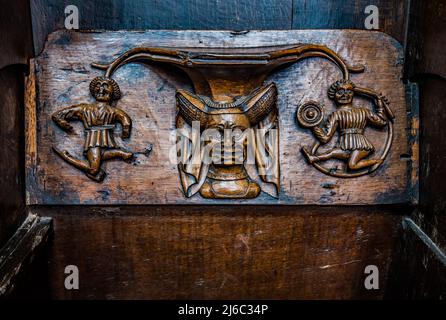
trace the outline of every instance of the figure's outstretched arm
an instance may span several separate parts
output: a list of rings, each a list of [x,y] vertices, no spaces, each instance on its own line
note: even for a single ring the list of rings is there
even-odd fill
[[[356,86],[354,89],[355,93],[361,94],[369,97],[375,99],[378,110],[382,109],[386,111],[387,117],[391,120],[395,118],[395,116],[393,112],[388,105],[389,103],[386,97],[383,95],[371,89]],[[387,119],[386,118],[383,112],[383,119]]]
[[[130,133],[132,125],[132,123],[131,119],[124,111],[120,109],[116,109],[116,120],[121,123],[122,127],[122,137],[125,139],[130,137]]]
[[[376,99],[375,103],[376,103],[377,108],[376,112],[374,112],[370,110],[367,111],[367,115],[369,122],[373,125],[380,127],[387,125],[387,121],[384,110],[384,102],[380,99]]]
[[[331,140],[331,139],[336,131],[338,123],[337,118],[335,113],[332,113],[328,118],[325,123],[323,127],[319,127],[317,126],[313,128],[313,132],[319,141],[324,144]]]
[[[81,118],[82,104],[78,105],[74,105],[60,110],[52,114],[51,118],[57,125],[66,131],[72,131],[73,127],[69,124],[69,121],[73,119],[79,119]]]

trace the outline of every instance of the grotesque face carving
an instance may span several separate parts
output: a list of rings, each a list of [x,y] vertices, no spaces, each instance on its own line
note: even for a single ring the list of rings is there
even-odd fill
[[[277,122],[277,90],[275,84],[271,84],[257,89],[248,95],[229,103],[220,103],[205,97],[180,90],[176,93],[178,110],[177,127],[191,128],[200,133],[200,142],[192,144],[192,138],[184,138],[189,142],[180,144],[185,148],[180,152],[184,160],[180,162],[179,169],[184,192],[189,197],[198,192],[205,198],[254,198],[258,196],[261,189],[259,184],[251,179],[248,170],[257,170],[257,178],[263,180],[267,193],[273,196],[277,196],[278,184],[278,163],[277,159],[278,141],[278,135],[267,135],[261,137],[257,129],[271,130],[276,128]],[[204,152],[196,152],[198,144],[203,148]],[[199,123],[200,131],[196,130]],[[266,143],[264,139],[270,139]]]
[[[214,162],[214,165],[219,166],[229,166],[243,163],[246,157],[247,138],[245,129],[249,129],[251,125],[247,116],[243,113],[228,113],[226,114],[219,114],[209,115],[208,120],[205,125],[205,130],[215,130],[217,135],[217,140],[218,142],[214,151],[219,151],[219,157],[221,161]]]
[[[238,99],[231,103],[217,103],[205,97],[203,97],[180,90],[177,93],[177,100],[179,109],[179,113],[190,126],[195,121],[199,122],[201,131],[205,133],[205,142],[214,142],[214,153],[215,151],[215,146],[220,153],[220,161],[213,162],[217,166],[229,166],[237,164],[242,164],[246,156],[246,149],[248,141],[246,130],[254,126],[272,112],[275,107],[277,94],[277,90],[274,84],[257,89],[249,95]]]

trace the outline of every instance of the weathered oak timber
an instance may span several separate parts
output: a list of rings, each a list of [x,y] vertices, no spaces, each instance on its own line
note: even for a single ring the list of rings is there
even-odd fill
[[[401,224],[401,213],[405,209],[394,206],[341,207],[291,206],[276,207],[268,206],[163,206],[129,206],[115,207],[93,206],[37,206],[32,210],[40,215],[51,216],[54,220],[54,238],[49,255],[49,284],[51,297],[61,299],[381,299],[386,291],[388,268],[393,258],[393,246],[396,241]],[[80,290],[66,290],[64,286],[64,267],[73,263],[79,267]],[[365,290],[364,285],[364,268],[371,264],[378,266],[380,273],[379,290]]]
[[[402,53],[400,45],[387,35],[377,32],[345,30],[329,31],[259,31],[237,36],[225,31],[206,31],[200,32],[172,31],[82,33],[56,32],[50,36],[45,51],[36,61],[36,82],[30,84],[27,91],[32,94],[35,85],[37,105],[27,104],[27,121],[36,120],[36,125],[27,128],[28,149],[36,150],[35,156],[27,158],[27,204],[145,204],[214,203],[289,204],[371,204],[402,203],[410,201],[409,184],[410,153],[407,137],[408,118],[403,85],[401,81]],[[51,150],[53,145],[58,145],[75,154],[82,152],[75,146],[81,146],[83,137],[79,126],[75,128],[79,134],[69,136],[56,127],[49,115],[60,108],[86,99],[89,81],[102,72],[90,67],[91,62],[108,63],[130,47],[156,44],[161,47],[237,48],[297,44],[299,43],[323,44],[338,53],[350,65],[364,64],[366,72],[352,75],[352,80],[364,87],[371,87],[387,96],[395,115],[393,147],[382,166],[371,175],[350,179],[328,177],[308,165],[299,150],[305,145],[311,145],[314,138],[295,123],[295,108],[306,100],[321,100],[329,111],[334,108],[326,93],[330,84],[340,78],[340,72],[329,62],[316,58],[304,60],[270,75],[265,82],[273,81],[277,84],[280,131],[280,154],[281,186],[279,200],[272,200],[266,193],[249,200],[221,200],[196,198],[186,199],[181,191],[175,164],[170,163],[169,158],[175,125],[175,90],[179,88],[191,90],[191,83],[187,76],[177,70],[158,64],[143,65],[130,63],[113,74],[124,95],[118,105],[134,119],[133,137],[126,147],[133,150],[143,150],[149,142],[154,144],[151,157],[139,156],[132,166],[122,167],[112,160],[106,165],[111,177],[101,184],[93,184],[76,170],[61,162]],[[367,135],[377,149],[384,147],[385,131],[367,129]],[[358,97],[358,104],[369,105],[369,101]]]
[[[47,217],[39,217],[31,212],[23,223],[5,245],[0,250],[0,297],[3,298],[8,296],[14,291],[16,282],[18,278],[23,277],[26,272],[29,272],[29,268],[35,257],[40,253],[40,249],[44,247],[50,234],[52,225],[52,219]]]

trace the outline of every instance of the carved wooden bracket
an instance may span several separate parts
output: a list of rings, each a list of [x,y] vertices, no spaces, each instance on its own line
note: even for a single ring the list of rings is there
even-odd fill
[[[384,107],[393,119],[387,100],[371,90],[356,87],[349,79],[349,72],[363,72],[364,66],[349,67],[335,52],[326,47],[312,44],[302,44],[284,48],[257,48],[253,50],[228,49],[222,50],[183,50],[163,48],[136,48],[129,50],[109,64],[92,63],[94,67],[105,70],[105,77],[93,79],[90,90],[98,101],[110,102],[114,93],[119,92],[119,88],[111,76],[119,68],[128,63],[152,61],[168,63],[183,69],[193,81],[195,93],[177,91],[177,128],[185,128],[181,143],[182,160],[178,166],[184,193],[188,198],[198,192],[205,198],[256,198],[260,192],[260,186],[250,178],[246,169],[249,150],[255,155],[255,170],[265,184],[264,191],[277,198],[280,186],[279,165],[279,133],[260,135],[266,141],[258,141],[255,131],[251,140],[247,135],[242,143],[241,158],[236,162],[237,141],[232,137],[229,145],[220,149],[221,156],[218,160],[204,161],[204,153],[200,151],[198,157],[194,156],[196,146],[190,137],[194,120],[198,123],[200,134],[205,130],[214,129],[220,134],[217,146],[225,145],[225,130],[241,129],[245,131],[252,128],[256,131],[265,128],[278,131],[276,99],[277,89],[274,83],[261,87],[266,76],[284,63],[293,63],[308,57],[322,57],[334,62],[342,71],[343,79],[333,84],[329,92],[330,98],[335,99],[341,110],[332,114],[323,129],[317,126],[323,117],[322,109],[314,104],[305,104],[298,109],[298,121],[305,127],[310,127],[309,122],[319,119],[312,127],[317,138],[324,144],[331,139],[337,127],[341,130],[340,145],[323,154],[315,155],[320,143],[315,144],[311,152],[302,149],[309,162],[326,174],[343,177],[363,175],[373,170],[350,173],[338,173],[320,166],[316,162],[336,158],[348,160],[348,169],[356,170],[372,166],[374,171],[383,161],[390,147],[392,132],[390,123],[388,143],[382,157],[376,160],[364,160],[375,149],[364,136],[364,129],[368,122],[381,126],[388,124],[383,113]],[[116,149],[110,126],[114,121],[121,121],[127,137],[130,126],[130,118],[120,110],[108,106],[94,105],[81,105],[61,110],[52,117],[62,127],[66,126],[64,120],[70,116],[83,120],[88,131],[85,149],[89,163],[72,158],[67,152],[55,151],[68,162],[80,169],[86,171],[88,176],[101,182],[104,171],[100,170],[100,160],[116,157],[127,159],[132,158],[132,153]],[[353,91],[369,95],[377,100],[379,110],[377,114],[365,108],[356,108],[352,106]],[[257,150],[264,145],[272,146],[271,152]],[[197,142],[200,147],[205,148],[201,140]],[[319,111],[316,116],[313,110]]]
[[[56,144],[53,149],[61,158],[83,172],[94,181],[104,183],[105,171],[101,164],[104,160],[123,159],[138,165],[137,155],[143,153],[147,155],[151,150],[151,146],[139,152],[121,146],[115,140],[115,124],[120,123],[122,127],[122,138],[129,138],[132,125],[135,115],[128,111],[125,102],[112,103],[122,97],[117,81],[122,86],[127,79],[114,77],[121,68],[131,63],[149,65],[169,65],[179,69],[191,80],[193,91],[178,87],[175,95],[176,107],[176,163],[179,185],[185,198],[216,199],[255,199],[263,193],[272,199],[280,199],[284,196],[282,184],[284,180],[281,165],[293,150],[281,150],[283,125],[290,131],[290,122],[286,117],[294,118],[298,124],[294,130],[298,136],[298,128],[311,129],[314,136],[313,145],[310,149],[303,139],[299,143],[302,152],[299,156],[320,172],[332,178],[353,178],[371,174],[381,167],[389,154],[394,136],[394,115],[387,97],[391,92],[385,92],[386,96],[378,92],[383,90],[383,85],[376,88],[355,84],[365,81],[352,81],[351,74],[364,73],[365,67],[361,64],[350,64],[328,46],[310,43],[301,44],[245,47],[206,48],[164,47],[136,47],[122,53],[110,63],[92,63],[93,68],[105,71],[103,76],[97,76],[91,81],[90,92],[97,102],[76,104],[52,113],[52,118],[58,126],[69,133],[72,128],[68,121],[81,120],[85,129],[84,159],[77,158]],[[295,113],[283,114],[282,91],[292,90],[292,82],[284,89],[282,85],[268,79],[277,71],[309,58],[328,61],[339,70],[339,75],[328,86],[313,86],[312,90],[325,91],[334,105],[329,113],[323,99],[297,100],[285,102],[295,106]],[[376,127],[384,144],[376,143],[368,137],[368,127]],[[155,154],[160,147],[153,141]],[[145,123],[153,121],[149,115]]]

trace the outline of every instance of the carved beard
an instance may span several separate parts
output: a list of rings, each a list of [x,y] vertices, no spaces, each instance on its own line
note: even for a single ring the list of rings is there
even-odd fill
[[[214,102],[210,98],[201,96],[182,90],[178,90],[176,96],[178,110],[177,123],[177,128],[186,128],[190,130],[194,122],[199,122],[200,130],[212,128],[244,128],[262,129],[267,132],[278,127],[277,120],[277,89],[274,82],[255,90],[245,97],[241,97],[230,103],[222,103]],[[255,165],[245,166],[249,176],[254,176],[263,181],[262,190],[275,197],[278,195],[279,181],[278,140],[278,133],[273,136],[267,133],[261,138],[256,131],[253,138],[250,151],[255,159]],[[184,193],[189,197],[198,192],[206,177],[209,167],[209,163],[202,163],[203,154],[195,152],[196,144],[182,141],[180,148],[183,160],[179,163],[179,167]],[[273,170],[268,169],[272,164]],[[268,141],[262,140],[265,136]],[[275,186],[267,186],[271,183]],[[263,147],[261,152],[259,146]]]

